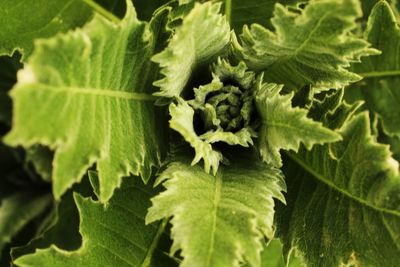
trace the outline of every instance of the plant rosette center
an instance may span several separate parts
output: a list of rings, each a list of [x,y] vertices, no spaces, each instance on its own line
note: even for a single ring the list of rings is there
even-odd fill
[[[257,123],[256,108],[254,102],[254,94],[261,83],[261,79],[257,78],[254,72],[248,71],[246,65],[242,62],[234,66],[224,60],[219,59],[212,67],[213,80],[208,84],[199,87],[194,89],[194,99],[188,100],[178,99],[178,104],[171,104],[170,109],[171,119],[170,123],[172,128],[179,132],[184,138],[196,151],[196,156],[192,163],[193,164],[197,163],[200,159],[204,159],[206,171],[209,171],[209,162],[215,173],[220,161],[224,162],[228,162],[219,151],[215,150],[212,144],[219,143],[224,143],[233,146],[238,145],[244,147],[248,147],[253,144],[253,138],[257,137],[256,127]]]

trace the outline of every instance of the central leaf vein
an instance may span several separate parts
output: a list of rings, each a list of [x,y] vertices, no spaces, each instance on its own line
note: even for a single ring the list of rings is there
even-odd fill
[[[105,89],[91,88],[84,88],[65,86],[56,86],[58,87],[42,84],[40,84],[40,88],[44,90],[48,90],[56,92],[61,92],[65,93],[89,95],[109,97],[114,98],[118,98],[130,100],[147,101],[154,101],[158,98],[150,94],[133,92],[123,91]]]
[[[212,222],[212,228],[210,232],[210,244],[208,252],[207,265],[205,266],[211,266],[210,264],[212,257],[213,252],[215,243],[215,235],[217,220],[218,212],[218,208],[221,196],[222,180],[222,170],[217,173],[217,174],[215,178],[215,188],[213,204],[213,212],[212,217],[213,215]]]

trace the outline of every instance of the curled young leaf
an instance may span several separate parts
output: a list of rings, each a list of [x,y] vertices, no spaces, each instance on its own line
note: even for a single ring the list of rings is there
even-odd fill
[[[160,91],[154,94],[165,97],[174,97],[179,96],[190,78],[193,70],[200,65],[209,63],[212,60],[227,46],[230,39],[230,30],[229,25],[223,16],[219,12],[221,6],[219,3],[215,4],[210,3],[196,4],[192,11],[183,19],[182,25],[178,27],[167,48],[163,51],[153,57],[153,61],[160,64],[161,72],[164,76],[161,80],[156,81],[154,85],[160,87]]]
[[[214,175],[217,171],[220,161],[224,161],[222,154],[214,149],[212,144],[217,143],[224,143],[233,146],[237,145],[247,147],[253,144],[253,138],[257,137],[256,128],[257,124],[254,118],[255,110],[253,93],[261,83],[257,81],[255,73],[248,71],[245,63],[240,63],[236,66],[232,66],[226,60],[219,60],[213,67],[213,81],[206,85],[194,89],[194,99],[185,102],[182,98],[178,98],[178,104],[171,104],[170,109],[170,114],[172,118],[170,122],[170,127],[179,132],[190,145],[195,149],[196,155],[192,163],[195,164],[202,159],[204,160],[206,173],[212,168]]]

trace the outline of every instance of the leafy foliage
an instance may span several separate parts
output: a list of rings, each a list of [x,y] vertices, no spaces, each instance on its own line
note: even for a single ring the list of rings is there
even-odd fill
[[[14,104],[14,128],[5,139],[8,144],[16,145],[21,144],[28,147],[36,143],[47,145],[55,149],[53,176],[53,187],[56,199],[60,197],[73,183],[80,180],[87,168],[96,162],[99,173],[101,201],[107,201],[111,196],[114,189],[119,186],[121,177],[131,174],[141,174],[144,181],[150,178],[152,167],[160,164],[164,139],[160,131],[163,125],[156,116],[150,87],[152,66],[149,61],[155,45],[151,42],[156,40],[145,24],[136,20],[134,8],[129,4],[125,19],[117,25],[98,16],[83,29],[40,42],[25,68],[19,74],[19,80],[12,93]],[[125,161],[125,155],[131,155],[131,161]],[[130,121],[122,127],[121,121]]]
[[[153,57],[153,60],[162,66],[161,73],[166,77],[154,83],[161,89],[156,95],[167,97],[179,96],[184,88],[190,77],[193,70],[201,64],[207,64],[228,44],[229,38],[229,26],[220,13],[219,15],[220,4],[215,4],[207,3],[202,5],[197,4],[189,14],[183,19],[182,26],[177,29],[168,46],[165,50]]]
[[[376,50],[370,49],[366,41],[352,35],[350,31],[356,27],[355,19],[361,15],[360,3],[355,0],[326,0],[322,1],[311,1],[300,13],[292,11],[280,4],[275,5],[274,16],[271,21],[276,33],[255,24],[249,28],[245,27],[241,36],[242,45],[235,43],[239,56],[253,69],[265,71],[267,80],[272,82],[284,84],[290,88],[297,89],[307,84],[311,84],[321,88],[337,88],[359,80],[361,77],[347,70],[350,61],[358,61],[361,56],[375,54]]]
[[[365,58],[360,64],[354,64],[354,70],[365,78],[363,82],[352,86],[348,91],[348,98],[365,100],[368,109],[378,114],[382,121],[383,128],[387,134],[400,136],[400,114],[397,107],[400,96],[396,86],[400,80],[400,56],[397,52],[400,46],[400,30],[395,17],[388,3],[381,1],[376,5],[372,11],[365,34],[366,38],[373,46],[381,51],[382,55]]]
[[[71,0],[67,1],[61,0],[53,0],[49,1],[45,0],[34,1],[26,0],[19,1],[17,7],[14,1],[10,0],[6,0],[0,2],[0,23],[2,26],[0,33],[0,55],[11,55],[17,49],[21,51],[25,55],[29,55],[33,49],[33,43],[35,39],[40,38],[49,37],[61,31],[65,31],[83,25],[89,19],[92,14],[91,9],[82,1]]]
[[[295,4],[307,1],[285,0],[266,0],[262,1],[256,0],[248,0],[244,1],[238,0],[232,0],[226,7],[227,11],[226,12],[229,17],[232,28],[238,33],[240,33],[245,25],[250,25],[256,23],[263,26],[267,28],[271,28],[272,27],[270,19],[273,15],[274,6],[277,2],[286,5]]]
[[[284,239],[287,254],[292,248],[302,252],[308,266],[337,266],[348,263],[363,266],[377,266],[381,264],[385,266],[395,266],[398,262],[398,249],[400,244],[398,228],[400,221],[400,180],[398,163],[392,158],[388,146],[376,143],[375,138],[371,132],[367,113],[353,114],[357,106],[349,106],[343,103],[333,109],[334,113],[324,122],[333,128],[338,127],[344,141],[314,148],[311,152],[303,150],[296,154],[290,154],[284,169],[288,184],[287,207],[278,210],[279,216],[280,234]],[[327,113],[333,110],[326,109],[329,98],[314,109],[321,113]]]
[[[282,86],[274,84],[264,84],[256,93],[255,102],[262,121],[259,133],[259,147],[260,153],[264,161],[272,164],[281,168],[282,163],[279,150],[293,150],[297,152],[300,146],[300,142],[304,144],[310,150],[314,144],[332,142],[340,140],[340,135],[324,127],[319,123],[307,118],[307,110],[296,107],[295,109],[291,105],[293,94],[285,95],[281,95]]]
[[[252,161],[252,156],[246,155],[248,160],[233,163],[229,168],[221,168],[215,177],[206,173],[198,166],[190,166],[183,162],[173,162],[159,177],[158,183],[163,183],[167,190],[154,198],[153,204],[147,216],[147,221],[152,222],[156,220],[173,216],[172,223],[172,236],[174,243],[171,250],[172,254],[181,248],[184,259],[181,266],[238,266],[244,259],[252,266],[259,266],[263,235],[273,237],[273,228],[274,198],[284,201],[281,192],[285,189],[281,174],[279,171],[266,165]]]
[[[39,193],[27,191],[23,192],[18,192],[10,196],[3,198],[0,209],[0,222],[1,226],[0,233],[1,238],[0,243],[0,250],[4,249],[4,245],[10,242],[12,237],[26,225],[29,221],[43,213],[45,209],[49,204],[51,199],[49,194],[43,195]]]
[[[224,267],[375,266],[400,267],[400,139],[397,82],[399,71],[398,38],[398,2],[394,0],[246,0],[175,0],[169,1],[124,0],[15,1],[5,0],[0,3],[0,120],[0,266],[34,267],[51,266]]]
[[[155,248],[155,243],[159,237],[160,233],[159,229],[160,225],[156,224],[144,226],[144,218],[147,208],[150,204],[150,197],[154,195],[157,191],[145,187],[140,180],[136,179],[136,181],[128,182],[121,189],[116,192],[106,208],[99,203],[76,194],[74,198],[80,214],[80,231],[82,235],[82,246],[76,251],[69,252],[61,250],[55,246],[42,250],[37,250],[35,254],[24,256],[16,260],[16,264],[20,266],[45,266],[51,264],[55,266],[101,266],[117,264],[120,266],[145,266],[147,261],[151,260],[150,256]]]
[[[195,150],[196,155],[192,162],[192,166],[202,159],[204,160],[205,170],[208,174],[212,168],[214,176],[216,173],[220,162],[228,162],[219,151],[215,150],[212,144],[219,142],[231,145],[239,145],[244,147],[248,147],[253,144],[253,140],[257,135],[252,122],[251,118],[254,112],[253,101],[253,92],[260,83],[256,81],[254,72],[248,72],[244,62],[232,67],[228,62],[219,59],[213,68],[213,81],[206,85],[194,89],[195,98],[186,102],[180,98],[177,106],[173,102],[170,106],[170,127],[180,133],[183,137]],[[199,126],[195,124],[194,117],[195,113],[202,118]],[[194,126],[203,129],[195,131]]]

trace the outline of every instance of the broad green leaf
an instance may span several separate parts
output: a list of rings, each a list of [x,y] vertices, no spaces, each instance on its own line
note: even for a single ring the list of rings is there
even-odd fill
[[[302,142],[309,151],[315,144],[322,144],[341,140],[340,135],[329,129],[322,126],[322,124],[307,117],[307,110],[297,107],[292,107],[292,103],[293,93],[285,95],[280,95],[283,85],[269,84],[263,84],[260,89],[256,92],[255,101],[261,120],[261,125],[258,135],[258,148],[264,161],[278,167],[282,166],[280,150],[292,150],[297,152]]]
[[[221,4],[213,4],[209,2],[202,4],[197,3],[191,11],[183,20],[182,25],[177,28],[175,33],[169,43],[168,47],[163,51],[153,57],[153,61],[159,64],[161,68],[161,73],[165,76],[160,80],[157,81],[153,84],[161,88],[155,95],[166,97],[174,97],[180,95],[186,84],[197,67],[208,63],[218,55],[227,45],[230,39],[230,30],[229,25],[223,16],[219,12]]]
[[[17,48],[26,57],[32,52],[34,40],[38,38],[44,38],[52,36],[59,32],[64,32],[84,24],[90,17],[92,13],[90,8],[81,0],[19,0],[17,3],[13,0],[2,0],[0,3],[0,23],[1,27],[0,34],[0,55],[11,55]]]
[[[15,260],[15,264],[21,267],[35,266],[75,266],[73,267],[86,266],[96,267],[105,266],[150,266],[152,256],[156,247],[158,239],[162,232],[161,224],[154,224],[146,226],[144,220],[147,210],[150,205],[150,197],[155,195],[157,191],[146,186],[138,179],[130,179],[123,184],[122,188],[117,190],[105,208],[100,202],[93,201],[91,198],[85,198],[76,193],[74,196],[75,202],[78,208],[80,216],[80,232],[82,236],[82,245],[78,250],[72,251],[65,251],[53,245],[46,249],[39,249],[33,254],[29,254],[21,257]]]
[[[27,225],[30,221],[44,212],[46,208],[48,208],[51,203],[51,194],[40,194],[43,192],[37,192],[31,189],[31,190],[20,191],[0,200],[0,253],[6,244],[10,242],[15,235]]]
[[[252,266],[259,266],[264,236],[273,237],[274,198],[284,201],[281,191],[286,190],[280,171],[262,163],[245,153],[240,161],[236,161],[227,167],[220,167],[216,176],[208,174],[199,166],[191,166],[185,163],[175,161],[160,175],[158,182],[165,186],[167,190],[152,199],[153,205],[149,210],[146,221],[151,222],[172,216],[172,237],[174,243],[171,249],[171,255],[180,250],[183,257],[180,267],[239,266],[241,262],[247,262]]]
[[[255,24],[250,27],[245,27],[241,36],[241,44],[234,40],[234,46],[239,57],[243,59],[251,69],[265,72],[267,81],[286,85],[289,89],[298,89],[306,85],[311,84],[321,89],[338,88],[353,82],[360,80],[360,76],[347,70],[351,62],[359,61],[360,57],[378,53],[373,49],[369,48],[369,44],[365,41],[352,35],[351,32],[356,26],[355,20],[361,16],[361,8],[358,0],[315,0],[309,2],[303,10],[294,12],[280,4],[276,4],[272,21],[275,32],[269,30],[259,25]]]
[[[79,181],[85,173],[87,168],[96,163],[99,174],[100,190],[100,199],[103,203],[110,198],[114,189],[120,185],[121,177],[131,174],[141,175],[143,180],[147,181],[154,167],[159,165],[164,148],[163,119],[153,104],[152,88],[151,84],[157,69],[150,61],[157,38],[149,29],[148,25],[137,20],[133,6],[129,3],[125,17],[120,23],[115,24],[99,16],[81,30],[38,42],[34,53],[23,70],[19,72],[17,86],[11,91],[14,104],[13,130],[4,138],[8,144],[28,147],[37,143],[49,146],[55,151],[52,174],[54,195],[57,199],[75,182]]]
[[[239,0],[225,0],[225,15],[229,18],[231,26],[237,34],[241,33],[244,25],[250,25],[256,23],[263,26],[267,28],[271,28],[272,26],[270,20],[273,14],[274,6],[277,2],[286,5],[293,4],[297,2],[307,2],[300,0],[297,1],[293,0],[245,0],[247,1]]]
[[[332,108],[332,97],[321,103],[313,112],[326,110],[324,117],[332,128],[338,127],[344,141],[313,148],[310,152],[303,149],[298,153],[290,153],[288,158],[284,165],[284,171],[288,185],[287,206],[281,206],[277,208],[278,234],[283,240],[285,248],[285,254],[295,251],[303,257],[308,266],[385,266],[392,267],[399,266],[400,238],[400,180],[398,163],[392,158],[388,146],[376,143],[376,137],[372,135],[368,113],[364,112],[354,115],[354,108],[345,104]]]
[[[360,99],[365,100],[368,110],[376,112],[382,121],[384,131],[388,134],[400,137],[400,110],[398,104],[400,100],[400,92],[398,85],[400,82],[400,55],[398,51],[400,48],[400,29],[396,19],[388,3],[381,1],[376,4],[371,14],[365,34],[366,39],[371,43],[373,47],[382,51],[382,55],[364,58],[361,64],[354,64],[354,71],[365,78],[360,82],[355,84],[346,91],[348,99]]]

